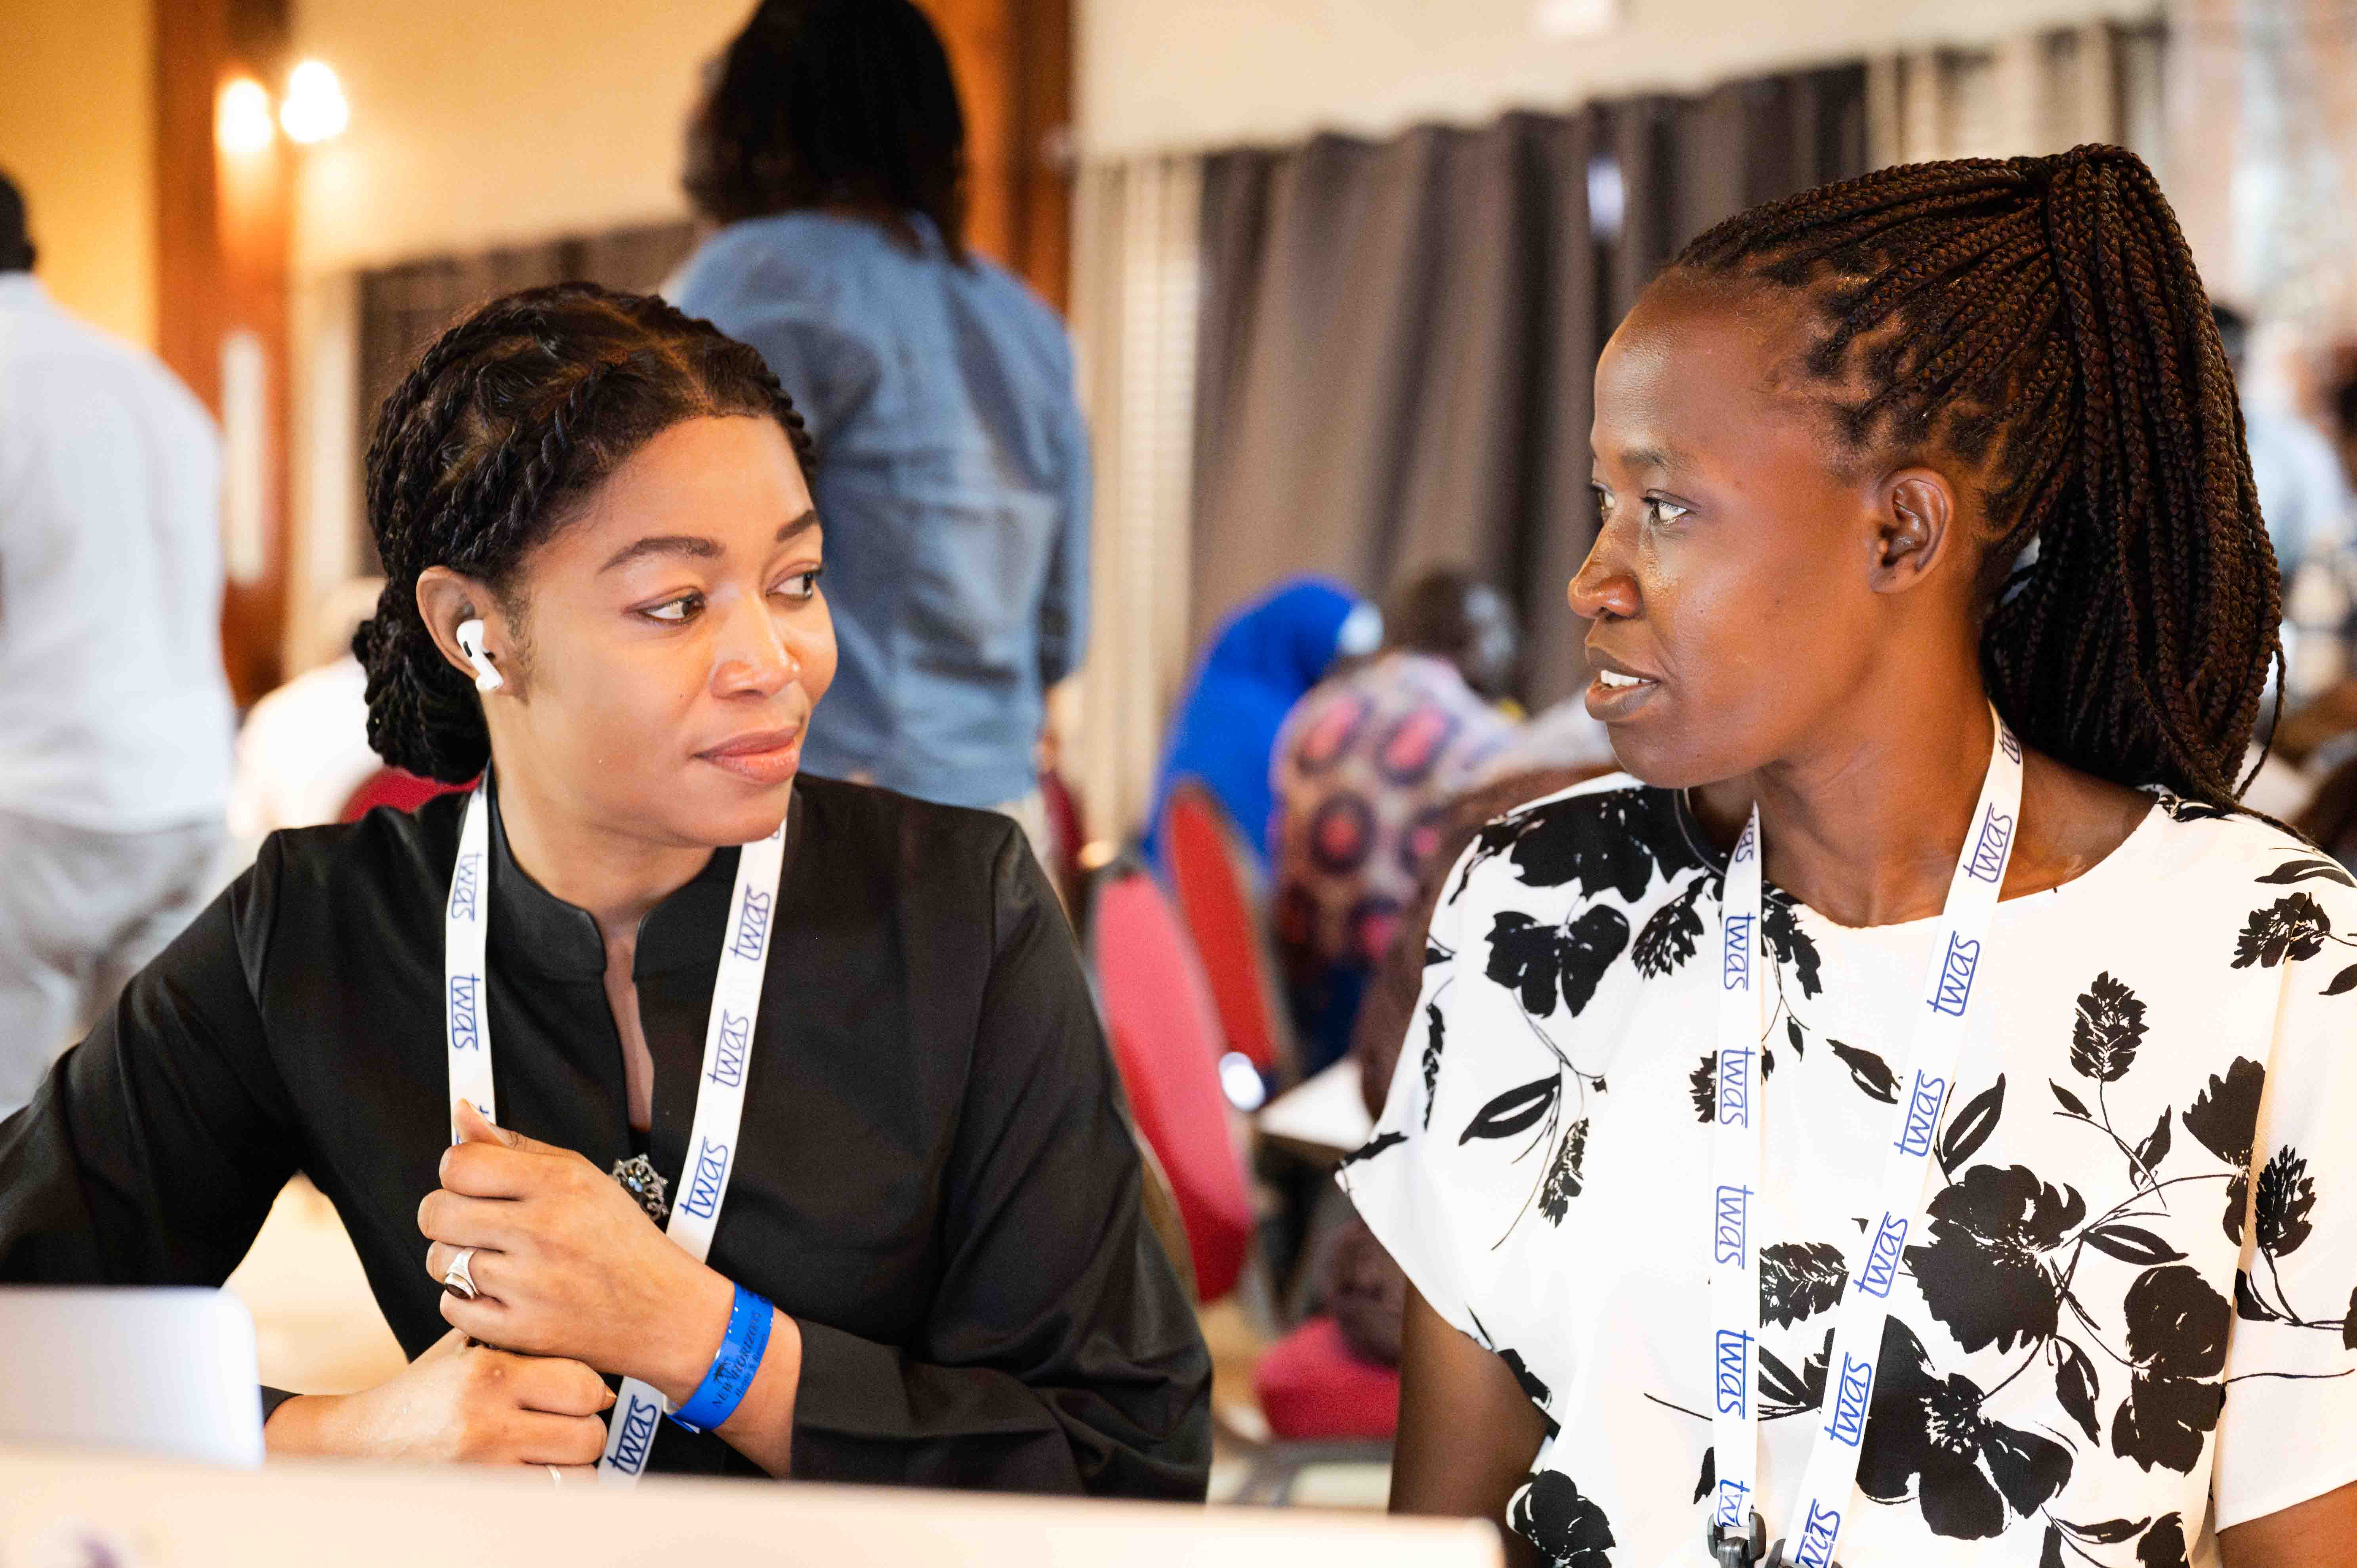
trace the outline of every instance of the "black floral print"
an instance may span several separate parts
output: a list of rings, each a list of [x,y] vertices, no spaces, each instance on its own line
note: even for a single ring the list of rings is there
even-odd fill
[[[2288,1146],[2278,1151],[2259,1174],[2255,1216],[2257,1246],[2263,1252],[2278,1257],[2295,1251],[2305,1242],[2310,1231],[2309,1216],[2315,1204],[2315,1186],[2307,1174],[2307,1162]]]
[[[1847,1270],[1840,1248],[1824,1242],[1777,1242],[1760,1248],[1760,1263],[1762,1321],[1787,1328],[1808,1317],[1831,1310],[1839,1302]]]
[[[2332,1060],[2357,1025],[2357,878],[2261,822],[2166,796],[2099,877],[1999,907],[1957,1072],[1926,1089],[1909,1058],[1922,972],[1901,931],[1848,933],[1767,886],[1753,972],[1766,982],[1760,1046],[1768,1179],[1753,1364],[1763,1449],[1788,1482],[1822,1426],[1835,1319],[1864,1257],[1874,1180],[1903,1107],[1939,1096],[1928,1188],[1877,1276],[1889,1305],[1861,1459],[1859,1510],[1894,1562],[2002,1540],[2002,1560],[2085,1568],[2186,1568],[2190,1525],[2286,1483],[2266,1455],[2275,1433],[2357,1423],[2357,1202],[2343,1130],[2357,1115]],[[1476,1327],[1542,1412],[1550,1438],[1508,1519],[1552,1563],[1598,1568],[1693,1557],[1717,1474],[1693,1305],[1706,1294],[1723,876],[1674,794],[1616,784],[1584,787],[1485,829],[1428,940],[1421,1050],[1406,1051],[1376,1139],[1342,1174],[1362,1212],[1437,1310]],[[2243,1455],[2239,1484],[2217,1468],[2222,1451]],[[1772,1535],[1789,1498],[1761,1495]]]
[[[2212,1075],[2207,1087],[2181,1114],[2182,1123],[2202,1146],[2233,1170],[2223,1202],[2222,1227],[2229,1239],[2240,1245],[2248,1205],[2248,1174],[2266,1071],[2255,1060],[2237,1058],[2224,1075]]]
[[[1907,1258],[1932,1314],[1968,1351],[1993,1345],[2009,1351],[2019,1342],[2048,1337],[2057,1327],[2061,1286],[2049,1259],[2086,1216],[2086,1203],[2075,1190],[2051,1187],[2025,1166],[1981,1166],[1935,1195],[1927,1207],[1932,1243],[1909,1250]]]
[[[1888,1321],[1860,1460],[1858,1487],[1867,1497],[1889,1504],[1915,1498],[1932,1532],[1960,1540],[1985,1540],[2000,1534],[2018,1520],[2037,1514],[2069,1482],[2073,1462],[2069,1450],[2045,1436],[1996,1423],[1983,1413],[1984,1391],[1961,1374],[1938,1375],[1921,1340],[1906,1324]]]
[[[2146,1032],[2144,1004],[2127,987],[2105,973],[2099,973],[2080,1001],[2072,1035],[2071,1058],[2073,1069],[2083,1076],[2106,1083],[2118,1080],[2133,1064],[2136,1050]]]
[[[2315,899],[2308,893],[2295,893],[2251,915],[2236,943],[2233,967],[2240,969],[2255,963],[2273,968],[2288,961],[2305,961],[2318,956],[2331,933],[2329,918]]]
[[[1715,888],[1718,879],[1709,876],[1692,877],[1683,892],[1666,902],[1647,921],[1637,936],[1632,956],[1638,971],[1651,979],[1667,975],[1695,955],[1706,928],[1698,905],[1703,894]]]
[[[1539,1201],[1540,1213],[1551,1222],[1559,1225],[1568,1212],[1570,1200],[1581,1192],[1580,1170],[1588,1124],[1584,1119],[1572,1123],[1565,1133],[1543,1186]]]
[[[1426,1038],[1420,1058],[1420,1068],[1425,1091],[1423,1124],[1428,1130],[1434,1092],[1437,1087],[1446,1036],[1446,1020],[1437,1003],[1426,1004]]]
[[[2164,1466],[2180,1472],[2191,1471],[2222,1410],[2225,1389],[2217,1380],[2223,1368],[2233,1314],[2226,1301],[2193,1269],[2180,1263],[2146,1270],[2129,1288],[2125,1302],[2126,1345],[2135,1368],[2129,1393],[2119,1408],[2112,1431],[2113,1452],[2147,1466]]]
[[[1830,1042],[1833,1052],[1848,1069],[1853,1081],[1863,1094],[1885,1103],[1896,1104],[1898,1089],[1895,1077],[1886,1060],[1879,1055],[1870,1050],[1847,1045],[1837,1040]]]
[[[1715,1119],[1716,1108],[1717,1053],[1714,1050],[1705,1055],[1688,1078],[1689,1087],[1698,1122],[1708,1123]],[[1775,1069],[1775,1053],[1771,1050],[1763,1050],[1760,1058],[1761,1076],[1765,1079],[1772,1076]]]
[[[2175,1512],[2161,1517],[2144,1531],[2136,1551],[2136,1560],[2143,1568],[2185,1568],[2188,1559],[2181,1518]]]
[[[1822,990],[1820,953],[1813,939],[1803,929],[1795,917],[1795,907],[1790,896],[1772,886],[1763,889],[1761,931],[1781,971],[1790,970],[1803,997],[1815,997]]]
[[[1534,1544],[1550,1568],[1610,1568],[1610,1551],[1617,1543],[1609,1520],[1598,1504],[1583,1495],[1568,1477],[1554,1470],[1535,1472],[1512,1502],[1508,1520],[1516,1532]]]
[[[1537,1018],[1554,1015],[1558,993],[1574,1017],[1587,1005],[1604,972],[1628,945],[1630,926],[1620,911],[1599,904],[1563,927],[1539,927],[1517,912],[1500,915],[1491,935],[1488,978],[1518,990],[1525,1011]]]
[[[1509,855],[1520,880],[1528,886],[1544,888],[1572,886],[1591,901],[1609,889],[1628,902],[1641,897],[1657,875],[1672,877],[1703,864],[1668,814],[1674,810],[1664,797],[1652,791],[1616,791],[1555,800],[1502,819],[1481,831],[1457,890],[1459,895],[1483,863],[1501,854]]]

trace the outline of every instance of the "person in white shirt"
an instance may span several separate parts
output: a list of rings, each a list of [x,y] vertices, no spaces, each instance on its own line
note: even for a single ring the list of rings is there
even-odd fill
[[[113,1002],[123,983],[177,935],[213,890],[222,844],[233,718],[220,649],[219,437],[204,408],[157,360],[65,315],[31,274],[34,255],[17,188],[0,177],[0,862],[9,869],[0,879],[0,1116],[29,1100],[56,1052]]]
[[[303,671],[253,703],[238,734],[227,818],[237,865],[250,865],[263,840],[276,831],[339,822],[358,790],[386,766],[367,742],[366,671],[350,650],[354,630],[374,615],[383,579],[360,576],[339,585],[324,596],[317,618],[320,634]]]

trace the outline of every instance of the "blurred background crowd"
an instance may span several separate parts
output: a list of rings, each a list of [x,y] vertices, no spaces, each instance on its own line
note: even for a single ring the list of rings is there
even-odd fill
[[[1205,1305],[1226,1455],[1214,1496],[1378,1503],[1394,1402],[1400,1280],[1324,1179],[1368,1127],[1412,1004],[1436,878],[1490,815],[1611,767],[1564,589],[1594,530],[1586,433],[1595,355],[1652,270],[1701,229],[1748,205],[1894,162],[2123,143],[2159,172],[2209,281],[2239,380],[2257,486],[2283,575],[2282,715],[2248,800],[2346,857],[2357,823],[2357,7],[2345,0],[1842,0],[1796,8],[1705,0],[0,0],[0,1112],[273,832],[417,804],[437,787],[382,767],[366,739],[364,678],[348,646],[379,591],[360,480],[374,408],[439,327],[490,294],[572,278],[667,295],[761,349],[813,425],[845,677],[814,725],[810,766],[1021,820],[1082,929],[1175,1256]],[[237,1282],[262,1319],[266,1381],[320,1391],[374,1380],[396,1355],[324,1201],[297,1183]]]

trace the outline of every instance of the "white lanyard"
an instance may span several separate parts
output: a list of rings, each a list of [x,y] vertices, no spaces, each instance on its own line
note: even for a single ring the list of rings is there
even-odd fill
[[[1922,998],[1899,1075],[1905,1092],[1895,1109],[1868,1227],[1848,1249],[1816,1436],[1787,1520],[1782,1561],[1793,1568],[1830,1568],[1855,1486],[1890,1292],[1932,1159],[1935,1133],[1964,1036],[1977,965],[2009,860],[2021,791],[2022,764],[2018,741],[1997,716],[1996,746],[1933,940]],[[1758,1228],[1750,1221],[1760,1187],[1760,1057],[1765,1032],[1762,1020],[1760,832],[1756,806],[1730,858],[1725,880],[1722,924],[1722,987],[1712,1145],[1712,1211],[1709,1226],[1712,1432],[1717,1490],[1710,1523],[1742,1535],[1757,1505],[1758,1417],[1754,1360],[1760,1316]]]
[[[733,1167],[744,1101],[749,1053],[770,945],[771,919],[783,858],[784,827],[741,849],[704,1046],[702,1079],[691,1129],[689,1159],[665,1229],[668,1236],[700,1262],[707,1256]],[[446,917],[446,1006],[453,1143],[457,1142],[456,1106],[462,1098],[496,1121],[485,982],[485,937],[488,917],[488,816],[481,785],[467,802]],[[632,1486],[643,1472],[659,1418],[669,1409],[662,1394],[637,1380],[624,1380],[610,1417],[608,1441],[597,1469],[600,1481]]]

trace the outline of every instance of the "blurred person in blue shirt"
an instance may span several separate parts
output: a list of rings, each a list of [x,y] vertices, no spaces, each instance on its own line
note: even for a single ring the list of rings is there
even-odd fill
[[[686,188],[702,215],[721,225],[680,275],[676,303],[759,350],[803,414],[823,460],[813,487],[830,544],[825,590],[834,613],[841,668],[803,756],[811,772],[865,780],[931,801],[1006,811],[1044,843],[1037,758],[1048,690],[1080,664],[1086,633],[1091,474],[1069,343],[1056,314],[1005,270],[968,252],[963,241],[966,131],[946,57],[932,27],[909,0],[764,0],[723,56],[691,132]]]
[[[1321,577],[1290,579],[1236,610],[1214,633],[1176,711],[1156,785],[1145,847],[1149,857],[1159,860],[1158,828],[1174,786],[1186,778],[1200,781],[1223,808],[1265,874],[1269,867],[1269,834],[1275,804],[1271,770],[1279,732],[1293,707],[1326,677],[1339,657],[1369,655],[1382,643],[1382,614],[1342,586]]]
[[[2287,588],[2308,560],[2327,558],[2347,547],[2350,500],[2338,455],[2323,430],[2290,411],[2244,400],[2242,404],[2247,447],[2261,509]],[[2245,374],[2252,328],[2246,317],[2230,306],[2212,304],[2212,317],[2238,383]]]

